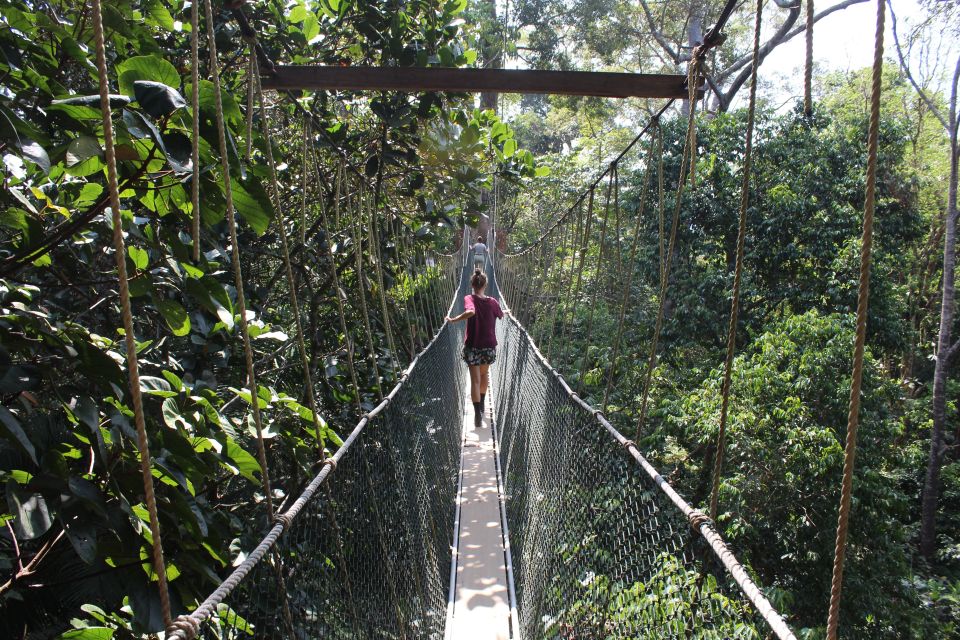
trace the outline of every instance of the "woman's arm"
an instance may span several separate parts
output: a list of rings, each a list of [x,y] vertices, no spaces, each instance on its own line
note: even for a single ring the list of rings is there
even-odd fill
[[[447,321],[453,323],[468,319],[476,314],[474,309],[468,309],[462,313],[457,316],[450,317],[450,316],[447,317]]]

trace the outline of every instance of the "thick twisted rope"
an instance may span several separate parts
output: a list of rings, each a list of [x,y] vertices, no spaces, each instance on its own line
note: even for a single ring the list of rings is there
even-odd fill
[[[885,9],[885,0],[878,0],[872,83],[871,110],[868,137],[868,148],[865,198],[855,343],[841,491],[827,628],[827,640],[836,640],[838,627],[844,563],[849,521],[859,416],[862,377],[868,313],[871,255],[875,204],[881,93],[882,89],[883,45]]]
[[[604,268],[604,260],[608,222],[611,209],[611,200],[615,179],[618,169],[613,167],[609,180],[600,232],[597,265],[597,271],[595,275],[595,284],[591,296],[591,300],[588,310],[587,330],[584,342],[585,346],[580,363],[578,386],[578,392],[582,393],[585,386],[586,367],[589,353],[589,347],[592,335],[594,314],[600,289],[603,288]],[[621,229],[617,228],[615,232],[619,235]]]
[[[804,93],[804,114],[808,119],[812,114],[812,80],[813,58],[814,16],[814,0],[805,0],[806,14],[805,41]]]
[[[361,186],[356,205],[356,214],[350,224],[350,230],[353,241],[353,251],[355,256],[357,289],[364,332],[370,366],[373,372],[378,399],[382,400],[384,396],[380,380],[380,376],[375,347],[373,341],[366,296],[366,278],[363,267],[363,259],[362,255],[363,241],[362,235],[358,232],[359,220],[363,215],[365,199],[365,189]]]
[[[583,230],[581,237],[579,259],[576,271],[575,283],[572,296],[567,295],[567,306],[570,312],[563,314],[563,323],[561,329],[561,356],[565,361],[568,346],[567,333],[569,325],[573,321],[577,300],[579,300],[582,282],[582,277],[593,219],[593,214],[595,199],[594,189],[590,189],[585,215],[585,222],[582,226]],[[568,324],[567,320],[568,315],[571,320]]]
[[[226,217],[231,244],[231,259],[236,291],[239,322],[244,349],[248,386],[257,438],[257,453],[263,476],[263,486],[268,517],[272,521],[275,515],[270,477],[263,436],[262,418],[259,405],[252,347],[246,315],[246,305],[234,203],[232,189],[219,68],[214,27],[214,17],[211,0],[204,0],[207,26],[207,38],[210,60],[210,70],[214,92],[217,131],[226,205]]]
[[[296,283],[291,262],[289,244],[281,213],[283,209],[281,199],[275,159],[273,152],[269,118],[259,78],[259,70],[255,51],[251,49],[250,55],[254,72],[250,80],[254,85],[260,116],[264,147],[267,161],[271,199],[278,214],[276,224],[278,235],[280,239],[286,279],[289,291],[289,301],[295,324],[295,337],[302,368],[307,404],[315,430],[315,440],[318,451],[318,459],[325,459],[325,444],[324,429],[321,424],[302,323],[300,307],[296,289]],[[305,216],[306,203],[304,199],[301,217]]]
[[[622,299],[619,311],[617,329],[612,349],[613,356],[610,368],[608,369],[607,382],[602,405],[602,412],[607,413],[609,398],[612,389],[614,379],[620,356],[620,346],[624,330],[626,312],[632,292],[632,284],[635,270],[634,266],[639,244],[641,222],[645,213],[653,164],[653,156],[655,151],[657,138],[653,138],[650,142],[644,172],[644,179],[638,208],[635,219],[632,242],[622,294]]]
[[[745,142],[736,252],[736,261],[727,339],[727,344],[722,387],[721,412],[713,467],[709,509],[709,517],[715,521],[717,515],[719,487],[724,456],[733,364],[736,347],[736,339],[745,245],[752,161],[753,138],[755,119],[761,29],[763,0],[757,0],[753,45],[753,53],[747,125]]]
[[[126,265],[126,250],[124,241],[115,147],[109,93],[109,81],[101,0],[92,0],[92,13],[99,87],[101,114],[104,131],[104,142],[109,196],[113,229],[113,243],[118,276],[121,312],[125,333],[125,341],[132,409],[134,413],[142,480],[152,539],[151,543],[153,569],[157,576],[159,595],[164,624],[169,626],[172,617],[156,500],[151,467],[151,458],[141,394],[138,357]]]
[[[193,142],[191,150],[192,169],[191,192],[192,216],[192,256],[195,263],[199,262],[200,256],[200,225],[201,219],[199,186],[200,174],[200,155],[199,151],[200,127],[199,46],[199,3],[194,0],[191,4],[191,71],[192,93],[191,99],[192,117],[192,138]]]
[[[689,163],[692,169],[693,159],[692,147],[695,143],[695,116],[696,96],[695,79],[699,76],[697,68],[699,58],[695,57],[691,62],[688,76],[689,100],[688,127],[681,161],[668,246],[661,275],[658,312],[650,347],[644,381],[641,408],[636,429],[636,440],[640,439],[645,424],[653,373],[656,364],[659,340],[662,329],[672,263],[675,247],[681,208],[686,185],[685,173]]]

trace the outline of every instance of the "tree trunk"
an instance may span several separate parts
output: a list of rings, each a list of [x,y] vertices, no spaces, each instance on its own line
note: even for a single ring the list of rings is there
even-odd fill
[[[954,282],[956,257],[955,252],[957,215],[958,155],[956,117],[956,90],[954,90],[951,113],[951,129],[950,133],[951,149],[950,177],[945,225],[942,283],[942,297],[938,344],[933,385],[933,424],[928,464],[922,498],[920,544],[921,554],[929,561],[934,561],[936,550],[936,520],[940,475],[944,453],[944,437],[946,417],[946,387],[949,365],[948,359],[950,350],[951,332],[954,316],[955,291]]]

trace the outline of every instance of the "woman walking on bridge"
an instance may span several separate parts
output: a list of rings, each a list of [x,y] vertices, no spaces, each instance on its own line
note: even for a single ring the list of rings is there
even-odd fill
[[[471,382],[471,397],[475,413],[475,427],[481,427],[484,403],[489,383],[489,366],[495,361],[497,341],[495,331],[496,320],[503,317],[503,312],[497,300],[484,294],[488,278],[477,268],[471,279],[472,294],[464,297],[464,312],[457,316],[446,318],[450,323],[467,320],[465,340],[462,356],[468,366]]]

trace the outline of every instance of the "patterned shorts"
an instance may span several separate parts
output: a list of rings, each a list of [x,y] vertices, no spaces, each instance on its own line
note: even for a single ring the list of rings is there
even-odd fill
[[[463,359],[468,366],[483,365],[488,365],[494,363],[496,359],[496,348],[476,348],[464,346],[462,354]]]

